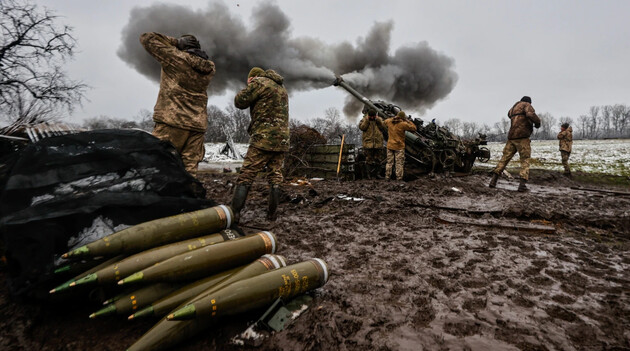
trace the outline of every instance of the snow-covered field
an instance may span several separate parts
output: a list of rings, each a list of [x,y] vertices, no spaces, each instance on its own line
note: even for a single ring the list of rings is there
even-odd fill
[[[232,171],[236,171],[236,168],[242,166],[242,159],[236,159],[229,157],[225,154],[221,154],[221,150],[225,147],[226,143],[205,143],[205,153],[203,161],[199,165],[199,170],[220,170],[229,168]],[[249,144],[237,144],[234,145],[241,156],[245,156]]]
[[[572,152],[569,161],[572,171],[577,171],[626,176],[630,176],[630,139],[611,139],[609,140],[574,140]],[[531,142],[532,153],[530,168],[544,169],[562,171],[563,169],[557,140],[550,140],[540,141],[536,140]],[[475,166],[486,167],[494,167],[501,158],[505,143],[492,142],[487,145],[492,154],[489,162],[485,164],[476,161]],[[507,168],[516,168],[520,166],[517,154],[509,164]]]
[[[612,139],[608,140],[574,140],[573,149],[569,162],[573,171],[578,171],[596,173],[602,173],[614,175],[630,176],[630,139]],[[558,141],[552,140],[541,141],[535,140],[531,142],[532,150],[531,168],[544,169],[562,171],[563,169],[558,148]],[[200,165],[200,169],[216,169],[229,168],[233,171],[242,164],[242,160],[236,160],[220,153],[225,143],[205,143],[205,157]],[[495,167],[501,156],[505,142],[492,142],[487,145],[491,152],[491,160],[487,163],[476,162],[474,166],[483,167]],[[247,151],[248,144],[235,144],[238,151],[243,157]],[[517,154],[509,164],[507,168],[514,169],[520,167]]]

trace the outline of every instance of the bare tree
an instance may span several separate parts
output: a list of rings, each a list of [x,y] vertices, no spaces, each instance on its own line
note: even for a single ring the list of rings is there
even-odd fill
[[[460,120],[456,118],[450,118],[444,122],[444,127],[448,128],[451,132],[457,135],[461,135],[462,133],[462,124]]]
[[[42,9],[28,1],[18,0],[1,0],[0,5],[0,29],[2,33],[0,44],[0,107],[7,112],[9,119],[38,117],[42,120],[51,118],[52,112],[62,109],[71,110],[76,103],[81,103],[86,85],[68,78],[61,66],[75,54],[76,41],[72,36],[72,29],[64,25],[56,25],[59,17],[47,9]]]

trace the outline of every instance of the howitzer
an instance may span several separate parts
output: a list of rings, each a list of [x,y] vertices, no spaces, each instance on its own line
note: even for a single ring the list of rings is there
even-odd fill
[[[479,145],[486,145],[485,135],[479,133],[479,137],[473,140],[465,140],[452,133],[445,127],[440,127],[434,121],[424,126],[424,120],[415,117],[412,121],[416,126],[418,131],[405,133],[405,177],[412,178],[424,173],[445,172],[470,172],[476,158],[485,163],[490,157],[490,150]],[[363,111],[364,115],[369,108],[377,111],[378,115],[385,119],[394,117],[402,109],[396,105],[382,101],[373,101],[362,95],[353,88],[338,75],[332,85],[342,87],[365,105]]]

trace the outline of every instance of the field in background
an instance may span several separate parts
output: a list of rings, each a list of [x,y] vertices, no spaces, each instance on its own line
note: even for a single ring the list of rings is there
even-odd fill
[[[574,140],[573,149],[569,160],[572,171],[578,171],[590,173],[600,173],[621,176],[630,176],[630,139],[612,139],[608,140]],[[532,157],[530,165],[531,169],[542,169],[558,171],[563,171],[560,154],[558,147],[558,141],[550,140],[540,141],[536,140],[531,142],[532,152]],[[475,166],[482,167],[495,167],[502,155],[502,151],[505,143],[494,142],[487,144],[492,156],[488,163],[475,162]],[[509,164],[507,169],[515,169],[520,166],[519,157],[515,156]]]
[[[570,158],[571,170],[588,173],[598,173],[619,176],[630,176],[630,139],[612,139],[608,140],[574,140],[573,151]],[[540,141],[536,140],[532,142],[532,151],[531,168],[558,171],[563,171],[557,141],[550,140]],[[205,157],[199,169],[214,169],[231,168],[233,171],[242,164],[242,160],[234,160],[220,153],[226,143],[205,143]],[[476,162],[475,167],[495,167],[501,156],[505,142],[492,142],[487,145],[491,152],[491,160],[487,163]],[[512,170],[517,169],[520,165],[518,161],[519,157],[516,155],[508,165],[508,169]],[[239,153],[244,156],[247,151],[248,144],[235,144]]]

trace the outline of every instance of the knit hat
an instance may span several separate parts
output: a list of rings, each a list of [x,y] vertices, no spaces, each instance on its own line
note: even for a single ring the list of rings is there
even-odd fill
[[[569,128],[570,124],[566,122],[562,124],[561,127],[566,129]]]
[[[530,97],[528,96],[523,96],[520,101],[530,103],[530,105],[532,101]]]
[[[264,72],[265,71],[261,68],[257,67],[253,67],[250,71],[248,75],[248,78],[256,77],[261,76]]]

